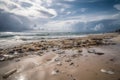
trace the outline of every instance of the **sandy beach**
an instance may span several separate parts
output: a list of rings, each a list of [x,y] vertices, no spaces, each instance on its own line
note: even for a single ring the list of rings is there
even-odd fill
[[[65,39],[52,39],[37,41],[38,42],[21,43],[18,45],[14,45],[11,47],[7,47],[3,48],[3,46],[0,50],[0,80],[120,80],[120,34],[116,33],[106,33],[108,34],[93,35],[89,35],[86,37],[69,38]]]

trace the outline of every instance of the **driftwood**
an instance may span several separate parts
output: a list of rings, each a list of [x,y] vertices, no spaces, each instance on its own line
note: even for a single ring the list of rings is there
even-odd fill
[[[16,67],[15,69],[13,69],[9,71],[4,74],[3,73],[3,78],[7,78],[11,75],[17,71]]]

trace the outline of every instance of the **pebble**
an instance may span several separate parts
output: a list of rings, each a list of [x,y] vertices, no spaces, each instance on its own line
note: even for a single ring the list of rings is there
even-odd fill
[[[95,53],[95,50],[93,49],[88,49],[88,53]]]
[[[71,59],[67,59],[67,60],[64,61],[66,62],[71,62],[72,60]]]
[[[95,52],[95,54],[100,55],[104,55],[104,53],[100,52]]]
[[[20,60],[20,58],[18,58],[14,61],[19,62]]]
[[[56,62],[61,60],[58,58],[57,58],[53,61],[57,61]]]
[[[63,64],[60,62],[58,62],[57,65],[60,66]]]
[[[82,49],[79,49],[78,52],[81,53],[82,51]]]
[[[72,63],[71,61],[70,65],[74,65],[73,61]]]
[[[104,55],[104,53],[102,52],[95,51],[95,49],[90,49],[89,48],[88,53],[93,53],[97,55]]]
[[[55,74],[59,73],[59,70],[54,70],[50,73],[53,75],[57,75]]]
[[[114,71],[102,69],[100,71],[104,73],[111,74],[111,75],[116,73],[112,72]]]

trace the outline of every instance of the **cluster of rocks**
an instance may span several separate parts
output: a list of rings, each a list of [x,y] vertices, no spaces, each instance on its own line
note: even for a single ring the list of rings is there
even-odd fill
[[[104,53],[103,52],[97,51],[94,49],[88,49],[88,53],[93,53],[97,55],[104,55]]]
[[[5,55],[0,55],[0,61],[10,60],[14,58],[15,56],[14,55],[10,55],[4,54]]]
[[[2,54],[4,57],[3,53],[4,54],[14,55],[12,54],[20,55],[24,55],[21,53],[32,52],[37,52],[38,50],[40,56],[44,51],[45,51],[49,49],[52,49],[52,51],[57,51],[58,54],[65,53],[58,50],[61,49],[65,49],[78,48],[85,47],[94,46],[103,45],[107,45],[116,44],[114,43],[108,39],[106,38],[73,38],[75,39],[71,39],[57,40],[52,40],[46,41],[46,40],[38,42],[34,42],[27,44],[26,44],[12,48],[2,49],[0,49],[0,55],[1,53],[0,58],[1,59],[3,59]],[[81,50],[78,51],[81,52]]]

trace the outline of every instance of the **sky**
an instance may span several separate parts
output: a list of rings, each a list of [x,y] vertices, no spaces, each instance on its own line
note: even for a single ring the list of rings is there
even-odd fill
[[[0,0],[0,31],[41,31],[62,32],[103,32],[112,31],[120,28],[120,0]]]

